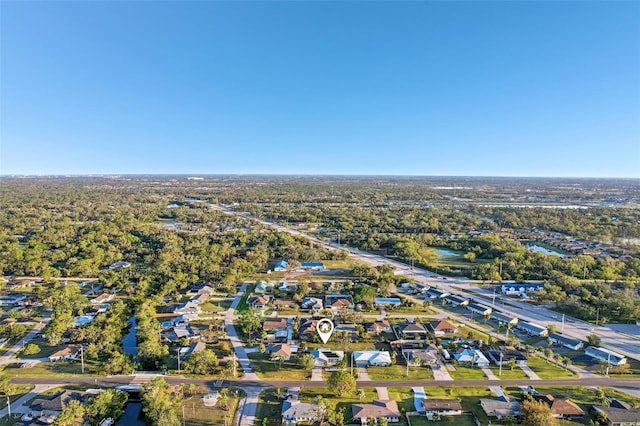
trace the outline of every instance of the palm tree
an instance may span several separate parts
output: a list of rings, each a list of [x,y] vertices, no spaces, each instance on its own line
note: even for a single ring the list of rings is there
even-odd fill
[[[229,389],[227,388],[222,388],[220,391],[220,396],[219,400],[220,404],[220,408],[226,411],[229,409],[228,400],[229,402]]]

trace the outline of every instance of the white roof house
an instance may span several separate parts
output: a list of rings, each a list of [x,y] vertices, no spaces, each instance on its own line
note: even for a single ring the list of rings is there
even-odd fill
[[[390,366],[392,363],[390,353],[387,351],[383,351],[371,350],[369,351],[355,351],[353,354],[355,364],[359,367],[374,366]]]
[[[331,349],[325,348],[320,348],[309,353],[316,358],[316,366],[332,366],[337,364],[344,359],[344,351],[336,351]]]
[[[454,359],[458,362],[462,364],[468,364],[474,366],[484,367],[488,367],[490,364],[489,360],[485,357],[483,353],[478,350],[470,349],[466,349],[454,355]]]
[[[627,360],[625,356],[623,355],[607,349],[599,347],[590,346],[585,349],[585,354],[591,357],[608,363],[611,365],[618,366],[626,364]]]

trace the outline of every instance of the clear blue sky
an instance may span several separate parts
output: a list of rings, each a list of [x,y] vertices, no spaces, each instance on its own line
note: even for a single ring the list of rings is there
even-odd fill
[[[170,173],[260,173],[640,177],[640,3],[636,1],[513,1],[485,2],[326,2],[12,1],[1,1],[1,129],[0,174]]]

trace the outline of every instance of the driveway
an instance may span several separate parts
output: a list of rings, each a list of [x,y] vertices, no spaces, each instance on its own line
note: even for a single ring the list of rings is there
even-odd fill
[[[225,316],[225,329],[229,338],[235,353],[236,358],[239,364],[245,372],[244,380],[258,381],[261,380],[254,372],[252,364],[240,340],[234,325],[235,314],[234,312],[245,292],[247,287],[247,283],[243,283],[240,288]]]
[[[371,380],[368,374],[366,367],[359,367],[357,368],[358,372],[358,381],[371,381]]]

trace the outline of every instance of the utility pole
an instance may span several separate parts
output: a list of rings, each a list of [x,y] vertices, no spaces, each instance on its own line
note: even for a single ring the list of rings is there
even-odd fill
[[[504,353],[500,352],[500,356],[499,371],[499,376],[501,377],[502,372],[503,354]]]
[[[82,343],[81,346],[81,372],[83,373],[85,372],[84,363],[84,358],[83,353],[84,343]]]
[[[496,290],[494,287],[493,292],[492,303],[492,307],[496,308],[495,307],[495,302],[496,294]]]
[[[236,377],[236,372],[237,364],[235,351],[234,349],[233,364],[233,376]]]
[[[565,314],[562,314],[562,320],[561,331],[565,330],[564,329],[565,321]]]
[[[598,326],[599,318],[599,308],[598,306],[597,311],[596,321],[595,325]]]
[[[180,352],[180,348],[178,348],[177,353],[177,363],[178,373],[180,373],[181,367],[180,368],[181,359]]]

